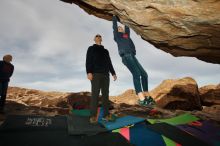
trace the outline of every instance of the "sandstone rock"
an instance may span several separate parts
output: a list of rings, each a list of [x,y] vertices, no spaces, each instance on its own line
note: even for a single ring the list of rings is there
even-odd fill
[[[12,101],[29,106],[47,107],[62,108],[68,108],[67,99],[65,98],[68,94],[69,93],[53,92],[46,92],[32,89],[28,89],[16,87],[9,87],[8,90],[7,100],[10,101]]]
[[[130,89],[121,94],[117,96],[114,96],[110,97],[110,100],[115,103],[118,104],[124,103],[129,105],[133,105],[137,104],[138,97],[135,92],[135,91],[136,90]]]
[[[220,1],[216,0],[147,0],[60,0],[69,3],[74,3],[83,9],[88,13],[104,19],[111,20],[112,15],[114,14],[120,17],[122,23],[127,25],[133,29],[137,34],[140,34],[143,39],[149,42],[158,48],[175,56],[188,56],[195,57],[199,59],[207,62],[216,63],[220,63]]]
[[[90,107],[91,97],[92,99],[91,94],[90,92],[81,92],[77,93],[71,93],[64,98],[67,98],[68,104],[71,109],[90,109]],[[98,101],[98,106],[102,106],[102,97],[100,94]],[[113,104],[110,100],[110,107],[108,108],[112,109],[113,108]]]
[[[66,96],[68,103],[70,107],[70,108],[75,109],[89,109],[90,100],[91,98],[91,94],[88,92],[84,92],[80,93],[72,93]]]
[[[204,107],[202,111],[203,112],[204,112],[216,115],[217,116],[220,118],[220,105],[215,105],[208,107]]]
[[[39,115],[50,116],[61,115],[65,115],[69,113],[69,109],[67,108],[51,107],[46,107],[32,106],[28,106],[15,101],[10,101],[9,99],[6,103],[5,110],[6,116],[9,115]],[[0,116],[1,117],[1,113]],[[1,122],[1,118],[0,119]]]
[[[201,102],[199,96],[198,87],[196,82],[194,79],[187,77],[185,78],[173,80],[166,80],[162,82],[159,86],[154,89],[155,90],[150,91],[150,95],[157,101],[157,106],[162,108],[171,109],[191,110],[199,110],[203,107],[201,107]]]
[[[158,107],[154,108],[157,112],[152,114],[149,108],[137,105],[136,106],[137,97],[134,90],[128,90],[119,96],[109,97],[113,103],[114,109],[110,111],[119,116],[130,115],[146,118],[168,118],[176,116],[185,113],[186,111],[177,109],[187,109],[185,110],[194,109],[200,107],[197,102],[196,98],[198,94],[198,90],[197,86],[195,82],[192,78],[184,78],[177,80],[168,80],[164,81],[161,85],[154,90],[150,92],[152,96],[156,98],[157,100],[163,97],[164,100],[168,99],[168,103],[164,101],[166,109]],[[69,113],[67,99],[72,97],[77,98],[82,97],[91,98],[91,93],[87,92],[72,93],[52,92],[47,92],[36,90],[14,87],[9,88],[10,99],[7,99],[5,111],[8,115],[42,115],[46,116],[65,115]],[[214,105],[210,107],[204,106],[202,111],[195,111],[189,112],[195,115],[202,119],[211,119],[220,122],[220,105]],[[0,114],[0,124],[5,119],[5,115]],[[159,101],[158,104],[162,104]],[[47,101],[50,104],[46,104]],[[169,110],[170,108],[175,110]],[[219,86],[216,87],[219,88]]]
[[[208,120],[212,119],[212,120],[220,122],[220,105],[212,105],[214,106],[207,107],[203,107],[203,110],[201,111],[195,111],[193,114],[199,117],[204,120]]]
[[[207,86],[206,86],[199,88],[200,96],[203,106],[204,105],[208,106],[213,105],[218,105],[216,104],[220,105],[220,86],[218,85],[209,85]]]

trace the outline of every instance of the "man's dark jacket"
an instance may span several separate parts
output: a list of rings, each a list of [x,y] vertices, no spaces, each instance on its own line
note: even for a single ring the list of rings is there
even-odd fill
[[[4,61],[0,61],[0,82],[9,82],[10,81],[10,77],[12,76],[14,70],[14,66],[10,63]]]
[[[86,59],[86,69],[87,73],[107,73],[111,72],[112,75],[115,75],[115,71],[112,64],[108,50],[103,47],[105,46],[95,44],[94,45],[89,47],[87,52]]]

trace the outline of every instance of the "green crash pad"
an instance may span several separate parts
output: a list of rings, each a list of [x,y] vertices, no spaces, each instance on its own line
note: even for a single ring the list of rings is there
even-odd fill
[[[152,124],[164,122],[165,123],[173,125],[177,125],[189,123],[196,121],[197,121],[200,119],[188,113],[185,114],[183,114],[172,118],[166,119],[148,119],[146,120]]]
[[[148,119],[146,120],[152,124],[163,122],[173,125],[179,125],[188,123],[192,122],[197,121],[200,119],[188,113],[184,114],[171,118],[167,119]],[[170,139],[164,136],[162,136],[167,146],[176,146],[177,144],[177,143]]]
[[[88,109],[77,110],[73,109],[71,112],[75,115],[84,116],[90,116],[90,110]]]
[[[74,109],[71,111],[73,115],[80,116],[88,117],[92,114],[91,113],[89,109],[82,109],[78,110]],[[100,106],[97,110],[97,117],[96,117],[98,121],[101,121],[104,115],[104,109],[101,107]]]
[[[152,124],[158,123],[159,122],[163,122],[173,125],[177,125],[184,124],[192,122],[197,121],[200,119],[188,113],[184,114],[171,118],[167,119],[148,119],[146,120]],[[162,136],[167,146],[176,146],[177,144],[177,143],[170,139],[165,136]]]
[[[167,146],[177,146],[177,143],[170,139],[162,135],[162,137],[166,145]]]

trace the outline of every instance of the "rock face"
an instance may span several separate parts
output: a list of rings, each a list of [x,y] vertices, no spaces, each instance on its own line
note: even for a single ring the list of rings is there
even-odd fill
[[[107,20],[111,20],[113,14],[117,15],[120,19],[122,23],[127,25],[131,28],[145,40],[149,42],[158,48],[175,56],[186,56],[195,57],[201,60],[212,63],[220,63],[220,1],[216,0],[61,0],[69,3],[74,3],[83,9],[88,13]]]
[[[69,112],[69,107],[68,105],[66,96],[70,94],[69,93],[55,92],[47,92],[38,90],[30,89],[15,87],[9,87],[7,97],[5,109],[5,113],[9,114],[10,115],[44,115],[51,116],[63,114],[68,114]],[[0,122],[2,117],[3,116],[0,116]]]
[[[110,100],[115,103],[118,104],[120,104],[125,103],[129,105],[133,105],[137,104],[138,96],[136,94],[135,90],[131,89],[128,90],[121,94],[117,96],[114,96],[110,97]]]
[[[9,87],[8,91],[7,100],[22,104],[28,106],[48,107],[51,108],[68,108],[66,95],[67,97],[68,93],[54,92],[45,92],[37,90],[32,89],[28,89],[16,87]]]
[[[191,110],[201,110],[202,108],[201,101],[199,95],[198,87],[196,81],[191,78],[187,77],[186,78],[174,80],[166,80],[162,82],[159,86],[150,92],[150,94],[157,102],[157,106],[161,107],[162,108],[172,109]]]
[[[201,101],[202,99],[202,104],[207,106],[214,105],[220,105],[220,84],[218,85],[212,85],[206,86],[199,88],[200,95]]]
[[[91,97],[92,99],[91,94],[90,92],[80,92],[78,93],[70,93],[70,94],[66,96],[68,103],[70,109],[90,109],[90,107]],[[101,106],[102,104],[102,96],[100,95],[98,99],[98,106]],[[109,106],[111,110],[113,108],[113,104],[110,100],[110,104]]]
[[[204,107],[202,111],[197,111],[193,112],[193,114],[201,118],[202,119],[210,120],[210,119],[220,122],[220,105],[215,105],[208,107]]]
[[[214,86],[214,85],[202,87],[199,90],[196,82],[191,78],[187,77],[182,79],[170,80],[166,80],[161,83],[158,87],[150,91],[150,95],[157,100],[157,106],[153,112],[147,107],[140,106],[136,104],[138,98],[134,90],[130,89],[119,95],[110,97],[111,111],[113,113],[120,116],[127,115],[131,115],[138,116],[146,118],[167,118],[175,116],[186,112],[186,110],[193,110],[191,111],[187,111],[203,119],[212,119],[216,121],[220,121],[220,114],[219,95],[219,91],[220,85]],[[88,109],[91,96],[90,92],[69,93],[61,92],[48,92],[31,89],[28,89],[16,87],[9,87],[6,105],[5,112],[10,115],[25,115],[23,114],[32,115],[45,115],[49,116],[60,115],[64,115],[68,114],[70,109],[77,103],[79,105],[85,105]],[[0,123],[5,119],[4,115],[0,114]],[[210,100],[211,99],[211,104],[210,105]],[[203,107],[203,110],[200,109]]]
[[[71,107],[69,108],[76,109],[89,109],[90,101],[91,97],[91,93],[87,92],[82,92],[80,93],[72,93],[70,94],[66,97],[69,105]]]

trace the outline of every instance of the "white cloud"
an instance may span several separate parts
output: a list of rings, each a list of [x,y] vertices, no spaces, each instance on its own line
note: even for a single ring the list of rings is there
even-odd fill
[[[70,78],[64,79],[55,78],[49,81],[37,81],[29,83],[24,83],[23,86],[27,88],[31,88],[44,90],[57,91],[69,92],[86,91],[90,91],[90,82],[86,80],[76,79],[68,79]],[[83,91],[82,89],[83,86]]]

